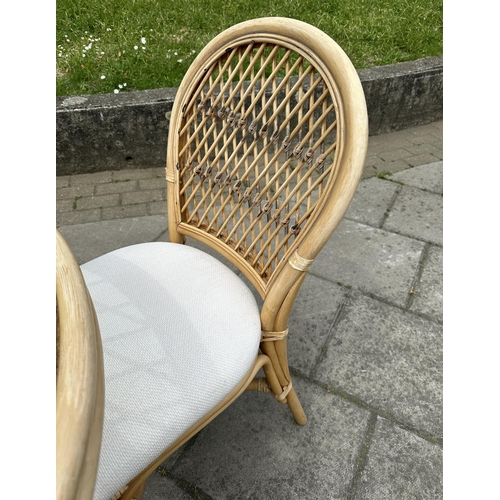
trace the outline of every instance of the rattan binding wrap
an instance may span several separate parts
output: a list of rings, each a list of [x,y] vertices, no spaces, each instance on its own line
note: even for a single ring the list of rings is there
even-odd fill
[[[279,341],[283,340],[287,337],[288,333],[288,329],[282,331],[276,332],[262,331],[261,334],[261,342],[274,341]]]
[[[306,259],[300,256],[297,250],[296,250],[289,260],[289,265],[290,263],[291,267],[301,272],[305,272],[309,270],[312,265],[313,261],[312,259]]]

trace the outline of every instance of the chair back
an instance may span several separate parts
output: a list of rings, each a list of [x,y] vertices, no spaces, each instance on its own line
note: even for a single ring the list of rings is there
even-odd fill
[[[358,75],[346,54],[331,38],[318,29],[300,21],[286,18],[262,18],[241,23],[225,31],[211,41],[199,54],[187,72],[178,91],[171,116],[167,157],[168,212],[171,241],[182,242],[185,236],[191,236],[219,251],[244,273],[264,298],[273,295],[271,307],[276,309],[328,239],[341,220],[355,191],[363,170],[367,147],[368,125],[365,99]]]

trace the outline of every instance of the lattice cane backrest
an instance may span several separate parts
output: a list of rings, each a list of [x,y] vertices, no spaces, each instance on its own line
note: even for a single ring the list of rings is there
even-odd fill
[[[324,196],[332,187],[338,174],[344,148],[345,119],[342,98],[324,55],[313,46],[302,43],[304,38],[313,40],[319,30],[292,19],[267,18],[243,23],[223,33],[210,42],[193,63],[178,91],[170,126],[167,180],[174,183],[176,189],[171,191],[169,210],[175,212],[175,230],[201,239],[226,252],[234,263],[244,270],[262,292],[297,247],[324,202]],[[295,30],[296,38],[290,38],[290,32]]]

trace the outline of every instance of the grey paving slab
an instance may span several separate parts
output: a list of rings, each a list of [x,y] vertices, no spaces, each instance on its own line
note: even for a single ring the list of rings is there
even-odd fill
[[[159,174],[158,173],[157,169],[149,168],[143,169],[130,169],[119,171],[113,171],[113,181],[125,181],[152,178]]]
[[[384,163],[381,159],[376,156],[369,156],[366,160],[362,175],[362,179],[365,179],[373,177],[376,175],[380,167],[380,165]]]
[[[440,321],[443,321],[443,249],[438,247],[431,246],[429,250],[423,266],[423,270],[420,278],[415,288],[415,293],[413,301],[410,307],[410,310],[430,316]]]
[[[61,200],[58,200],[56,207],[56,213],[69,213],[73,211],[74,201],[70,199],[65,199]]]
[[[408,137],[408,141],[415,145],[432,144],[436,144],[440,145],[442,150],[442,144],[440,140],[436,138],[436,136],[429,134],[427,135],[416,135],[412,137]]]
[[[137,181],[130,181],[128,182],[112,182],[104,184],[97,184],[95,187],[95,195],[101,195],[108,194],[129,192],[137,190]]]
[[[431,154],[435,156],[440,154],[441,150],[436,146],[430,143],[422,143],[417,145],[415,144],[412,146],[405,149],[415,156],[419,156],[423,154]]]
[[[343,287],[308,274],[305,279],[296,300],[289,319],[288,352],[288,359],[291,367],[298,370],[307,375],[311,372],[326,340],[337,311],[345,298],[346,291]]]
[[[402,159],[405,159],[409,157],[414,156],[411,152],[406,149],[394,149],[394,150],[383,152],[380,153],[380,157],[385,161],[387,162],[394,161]],[[410,146],[407,147],[411,147],[411,144]]]
[[[394,180],[409,186],[427,190],[439,194],[443,194],[443,162],[440,161],[408,169],[404,171],[393,174],[390,178],[390,180]]]
[[[403,130],[395,133],[376,135],[378,136],[370,136],[368,144],[368,155],[386,153],[386,152],[399,150],[413,146],[413,143],[409,141],[409,134]]]
[[[324,277],[332,281],[357,288],[363,291],[388,300],[400,306],[404,306],[413,281],[424,246],[423,242],[418,241],[353,221],[343,220],[330,240],[316,258],[310,270],[312,274]]]
[[[295,424],[287,407],[279,404],[268,395],[256,393],[245,393],[232,405],[204,429],[171,468],[171,473],[195,485],[211,498],[220,500],[229,499],[320,500],[329,499],[345,499],[354,473],[359,449],[367,427],[369,413],[361,408],[318,387],[296,378],[294,383],[309,419],[305,427]]]
[[[342,317],[334,329],[324,357],[318,365],[316,380],[342,389],[380,411],[388,414],[406,424],[438,438],[442,436],[442,327],[434,322],[418,317],[413,314],[358,294],[353,294],[343,311]]]
[[[358,482],[354,500],[439,500],[443,498],[443,454],[440,447],[422,439],[418,436],[396,426],[380,417],[377,422],[375,431],[365,467]]]
[[[59,227],[68,225],[89,223],[96,222],[101,220],[101,208],[95,209],[56,213],[56,226]]]
[[[142,190],[151,190],[158,189],[166,191],[166,183],[165,176],[158,177],[157,176],[150,179],[145,179],[139,180],[139,188]]]
[[[147,480],[142,498],[142,500],[192,500],[193,497],[185,490],[178,486],[174,479],[164,476],[163,476],[156,470],[151,477]]]
[[[108,221],[102,221],[84,224],[61,226],[59,229],[73,251],[80,265],[105,253],[133,244],[154,241],[167,230],[167,217],[158,216],[131,218]]]
[[[150,215],[154,215],[161,214],[165,215],[167,212],[167,205],[166,201],[162,201],[152,202],[148,203]]]
[[[403,186],[397,197],[395,202],[388,216],[383,225],[384,229],[434,243],[440,245],[443,243],[443,198],[441,195],[430,193],[408,186]]]
[[[74,201],[77,210],[82,210],[99,208],[117,206],[119,202],[119,194],[117,193],[105,195],[85,197]]]
[[[407,160],[400,159],[388,162],[381,159],[378,162],[375,158],[371,157],[367,160],[362,176],[363,180],[364,179],[376,176],[382,174],[390,174],[408,169],[410,166]]]
[[[375,178],[366,179],[361,181],[345,216],[346,218],[374,226],[379,227],[383,220],[384,215],[390,204],[396,192],[399,188],[397,184],[388,182],[379,178]]]
[[[148,204],[138,204],[136,205],[130,205],[110,207],[106,207],[102,209],[101,214],[101,220],[105,220],[122,219],[136,217],[144,217],[148,215],[154,215],[149,213],[148,212]]]
[[[69,176],[70,184],[71,186],[92,185],[103,183],[107,183],[111,181],[113,174],[110,170],[105,172],[98,172],[90,174],[86,174],[74,175]]]
[[[56,189],[69,187],[69,184],[70,176],[60,176],[56,177]]]
[[[131,204],[143,203],[160,201],[166,199],[166,195],[165,190],[156,189],[158,190],[137,191],[135,192],[122,193],[122,202],[124,205]]]
[[[93,184],[91,185],[79,185],[61,188],[56,190],[56,199],[66,199],[77,200],[83,197],[93,196],[95,188]]]
[[[414,167],[435,162],[438,161],[442,161],[443,157],[442,153],[437,152],[432,154],[428,153],[424,153],[416,156],[413,156],[407,159],[410,167]]]

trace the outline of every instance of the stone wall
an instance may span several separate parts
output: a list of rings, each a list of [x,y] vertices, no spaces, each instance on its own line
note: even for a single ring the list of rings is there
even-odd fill
[[[125,93],[67,97],[57,97],[56,104],[57,175],[68,175],[134,168],[162,167],[165,163],[168,129],[167,115],[171,110],[177,88],[167,88]],[[434,122],[443,118],[443,57],[430,57],[415,61],[358,70],[365,94],[369,119],[370,135],[376,135]]]

